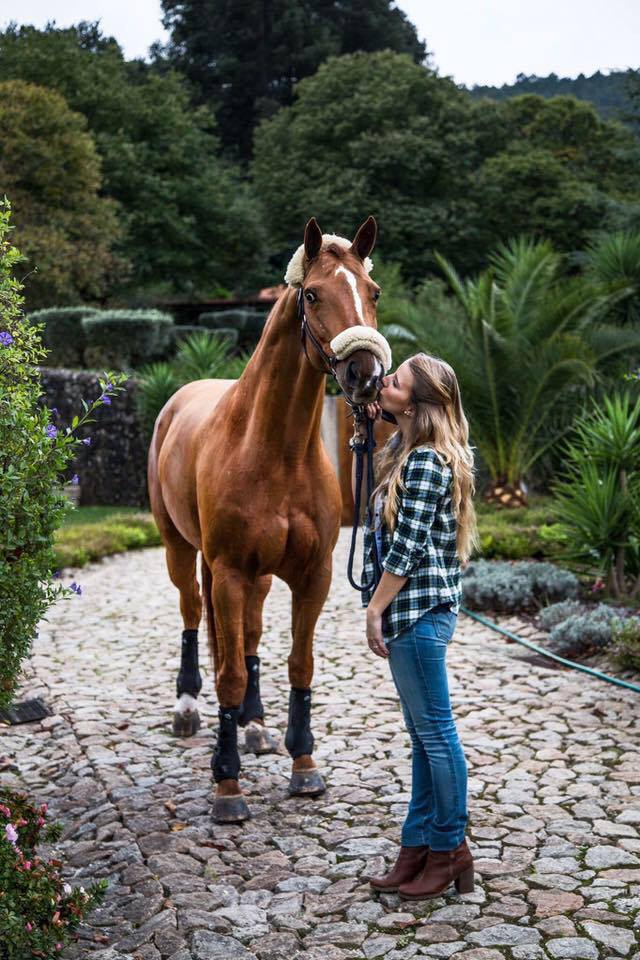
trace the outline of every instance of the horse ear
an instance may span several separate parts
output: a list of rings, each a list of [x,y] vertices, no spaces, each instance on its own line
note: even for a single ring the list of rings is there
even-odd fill
[[[307,223],[305,228],[304,243],[305,254],[307,261],[312,261],[317,257],[321,249],[323,240],[322,233],[316,220],[313,216]]]
[[[369,216],[365,222],[359,227],[351,247],[351,251],[359,257],[363,262],[372,251],[375,245],[377,234],[377,224],[374,216]]]

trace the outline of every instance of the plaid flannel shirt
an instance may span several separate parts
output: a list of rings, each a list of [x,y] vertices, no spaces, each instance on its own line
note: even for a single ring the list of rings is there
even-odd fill
[[[384,612],[382,619],[383,639],[388,642],[396,637],[430,609],[443,603],[450,603],[453,610],[458,611],[461,599],[461,572],[456,546],[456,520],[453,514],[451,494],[452,471],[440,459],[433,447],[425,446],[413,449],[405,464],[402,477],[407,492],[402,493],[395,530],[392,534],[384,523],[381,530],[382,548],[381,564],[384,571],[410,578]],[[361,583],[372,583],[374,573],[373,554],[375,533],[364,523],[364,562]],[[367,607],[375,590],[362,591],[362,606]]]

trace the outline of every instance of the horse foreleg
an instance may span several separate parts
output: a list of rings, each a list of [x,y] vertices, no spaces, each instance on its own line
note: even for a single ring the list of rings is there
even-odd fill
[[[325,791],[326,787],[313,759],[314,738],[311,729],[311,686],[313,675],[313,643],[315,627],[329,591],[331,579],[331,564],[329,559],[327,566],[323,566],[305,585],[292,588],[292,628],[293,644],[288,663],[291,688],[290,693],[288,723],[285,745],[293,760],[292,774],[288,789],[291,795],[317,796]]]
[[[260,693],[260,659],[257,653],[262,633],[262,613],[265,599],[271,587],[272,575],[267,575],[257,579],[255,586],[249,596],[245,611],[244,634],[245,664],[247,672],[247,685],[238,720],[239,724],[245,728],[245,748],[257,755],[273,752],[277,749],[277,743],[264,724],[264,710]]]
[[[237,736],[239,716],[247,686],[247,673],[244,651],[244,624],[246,607],[254,584],[236,570],[214,563],[212,567],[212,598],[215,617],[217,662],[216,669],[216,689],[219,706],[218,716],[219,722],[218,738],[212,760],[213,776],[217,786],[214,801],[214,819],[218,822],[238,822],[246,819],[250,816],[247,804],[238,784],[240,765]]]

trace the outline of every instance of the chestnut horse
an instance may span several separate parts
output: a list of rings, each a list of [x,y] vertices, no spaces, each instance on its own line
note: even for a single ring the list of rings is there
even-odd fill
[[[290,794],[316,796],[326,788],[312,757],[314,741],[310,726],[310,713],[314,630],[331,584],[332,554],[340,529],[341,495],[337,477],[320,438],[326,372],[332,366],[341,389],[356,404],[368,402],[376,398],[385,366],[371,349],[357,349],[341,360],[329,350],[337,334],[383,340],[376,330],[377,285],[368,276],[365,262],[375,243],[377,226],[372,216],[363,223],[350,247],[322,234],[314,218],[308,222],[299,256],[302,280],[284,292],[273,307],[255,351],[239,380],[200,380],[185,385],[174,394],[157,417],[149,454],[148,478],[151,507],[165,546],[168,572],[179,593],[184,629],[174,722],[174,733],[188,737],[200,727],[196,699],[202,685],[198,664],[197,633],[204,601],[219,710],[219,732],[211,767],[217,785],[213,817],[219,822],[245,820],[250,813],[237,781],[240,768],[236,727],[247,726],[247,746],[266,753],[273,745],[263,724],[264,713],[260,697],[258,647],[262,630],[262,608],[275,573],[292,591],[292,649],[287,663],[291,689],[285,745],[293,759]],[[202,598],[196,577],[196,557],[201,551]],[[302,350],[300,320],[312,347]]]

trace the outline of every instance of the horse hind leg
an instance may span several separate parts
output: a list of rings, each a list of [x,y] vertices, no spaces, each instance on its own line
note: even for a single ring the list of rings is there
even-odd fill
[[[166,550],[166,560],[170,579],[180,592],[180,606],[184,627],[181,639],[181,654],[180,667],[176,682],[176,701],[173,718],[173,734],[180,737],[189,737],[195,734],[200,726],[200,719],[197,707],[197,699],[202,687],[202,680],[199,668],[198,641],[198,632],[202,611],[202,600],[196,576],[197,549],[187,542],[174,528],[169,538],[163,534]]]
[[[245,728],[245,751],[259,755],[278,751],[278,742],[264,725],[264,710],[260,693],[260,659],[257,653],[262,633],[262,614],[264,603],[272,584],[272,575],[267,575],[257,579],[254,589],[250,592],[245,610],[244,625],[245,663],[247,671],[247,686],[238,717],[238,724]]]

